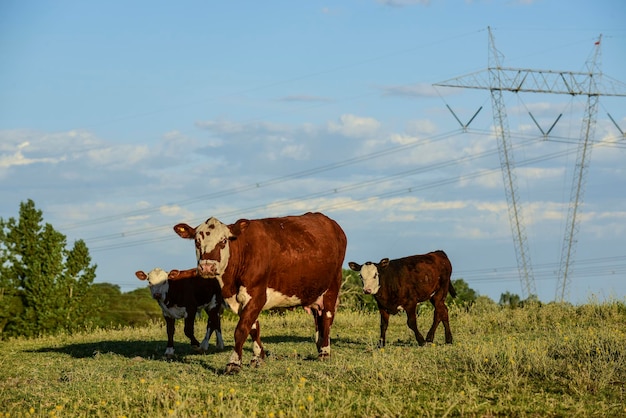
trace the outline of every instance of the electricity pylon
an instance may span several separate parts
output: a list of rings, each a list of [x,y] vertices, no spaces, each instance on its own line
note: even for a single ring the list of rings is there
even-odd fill
[[[483,89],[491,91],[495,130],[499,138],[498,145],[511,226],[522,288],[525,297],[536,294],[535,286],[520,202],[517,196],[516,176],[505,107],[502,97],[503,91],[561,94],[587,96],[587,106],[584,118],[569,206],[566,230],[561,256],[556,299],[561,301],[565,299],[579,225],[578,206],[582,203],[586,174],[588,170],[590,153],[590,141],[593,141],[599,96],[626,96],[626,85],[618,81],[603,76],[598,67],[601,36],[595,44],[595,50],[592,59],[587,62],[587,72],[579,72],[509,68],[501,66],[501,54],[496,48],[491,30],[489,27],[490,57],[487,69],[434,84],[438,86]],[[554,123],[547,134],[542,131],[546,137],[554,126]]]

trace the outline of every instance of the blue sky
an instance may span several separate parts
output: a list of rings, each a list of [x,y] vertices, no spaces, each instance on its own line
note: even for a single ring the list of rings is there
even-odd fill
[[[195,264],[194,246],[173,234],[172,225],[184,221],[195,225],[214,215],[223,221],[323,211],[340,223],[348,236],[347,262],[396,258],[443,248],[448,254],[454,267],[453,278],[464,278],[476,291],[497,301],[503,292],[522,294],[495,137],[490,94],[485,90],[433,88],[432,84],[488,68],[488,26],[507,67],[582,72],[602,33],[600,62],[603,74],[626,83],[626,3],[618,0],[560,2],[547,0],[469,1],[442,0],[261,2],[151,2],[3,1],[0,5],[0,218],[18,217],[19,203],[32,198],[48,222],[72,241],[84,239],[97,266],[98,282],[116,283],[125,291],[146,285],[135,278],[135,270],[189,268]],[[554,300],[576,154],[586,104],[585,97],[526,93],[503,94],[516,166],[517,185],[538,296],[544,301]],[[601,97],[569,284],[569,300],[579,304],[594,298],[624,300],[626,294],[626,142],[607,114],[626,131],[626,97]],[[544,138],[529,116],[530,111],[544,131],[562,114],[549,138]],[[464,124],[483,106],[465,133],[446,108],[450,107]]]

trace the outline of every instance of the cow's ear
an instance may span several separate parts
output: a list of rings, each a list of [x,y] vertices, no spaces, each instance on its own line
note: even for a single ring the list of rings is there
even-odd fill
[[[360,271],[362,266],[360,264],[353,262],[349,262],[348,264],[351,270],[358,272]]]
[[[195,228],[183,223],[182,223],[175,225],[173,228],[176,233],[182,238],[189,239],[195,239]]]
[[[174,280],[178,277],[180,273],[179,270],[174,270],[176,269],[172,270],[168,273],[168,279]]]
[[[235,238],[247,229],[250,223],[250,221],[246,219],[239,219],[235,224],[231,225],[229,229],[233,235],[234,236],[229,238],[231,239]]]
[[[135,272],[135,276],[136,275],[138,279],[142,280],[146,280],[147,278],[147,274],[142,271],[139,271]]]
[[[380,261],[379,266],[381,268],[386,268],[389,264],[389,260],[388,258],[384,258]]]

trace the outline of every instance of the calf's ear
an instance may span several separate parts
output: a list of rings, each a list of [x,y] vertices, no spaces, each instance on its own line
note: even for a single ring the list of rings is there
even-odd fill
[[[184,223],[179,223],[173,227],[174,231],[182,238],[189,239],[195,239],[195,228],[192,227]]]
[[[388,258],[384,258],[380,261],[379,266],[381,268],[386,268],[389,264],[389,260]]]
[[[168,279],[170,279],[174,280],[178,277],[180,272],[179,271],[174,269],[175,270],[171,270],[168,274]]]
[[[139,280],[146,280],[147,278],[147,274],[142,271],[136,271],[135,274]]]
[[[353,262],[349,262],[348,264],[351,270],[358,272],[360,271],[362,266],[360,264]]]

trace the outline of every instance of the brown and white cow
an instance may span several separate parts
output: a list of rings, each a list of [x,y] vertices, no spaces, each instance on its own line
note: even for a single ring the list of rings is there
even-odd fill
[[[405,310],[407,315],[407,325],[414,333],[419,345],[423,345],[427,342],[433,342],[436,329],[440,322],[444,323],[446,343],[452,344],[452,336],[449,324],[448,310],[445,302],[448,292],[453,297],[457,296],[451,282],[452,266],[445,252],[439,250],[422,255],[416,255],[393,260],[384,257],[379,263],[367,262],[363,265],[353,262],[349,262],[349,267],[360,274],[363,284],[363,289],[366,294],[372,294],[377,302],[380,314],[380,334],[379,347],[385,347],[385,337],[390,314],[396,314],[401,310]],[[434,314],[433,323],[427,335],[425,341],[417,326],[416,311],[418,303],[429,300],[434,307]]]
[[[224,344],[221,329],[221,315],[224,308],[224,304],[219,285],[216,280],[207,280],[198,276],[197,269],[181,270],[172,270],[168,273],[158,267],[146,274],[142,271],[138,271],[134,274],[141,280],[148,280],[149,287],[153,298],[158,302],[162,310],[166,325],[168,341],[165,356],[170,357],[174,356],[174,346],[175,320],[184,318],[184,333],[189,338],[194,349],[204,352],[208,351],[210,338],[214,331],[216,335],[216,349],[224,350]],[[194,336],[194,324],[196,313],[204,309],[208,316],[206,334],[201,344]]]
[[[241,369],[243,346],[251,330],[259,334],[258,324],[254,330],[260,311],[268,309],[301,306],[313,313],[315,320],[318,355],[321,359],[330,355],[330,329],[334,319],[338,296],[342,280],[342,265],[346,251],[347,239],[342,229],[335,221],[320,213],[308,213],[303,215],[252,220],[242,219],[228,226],[213,217],[194,228],[186,224],[179,224],[174,227],[175,232],[183,238],[195,240],[199,274],[206,278],[217,278],[222,288],[222,295],[232,310],[240,316],[234,335],[235,346],[226,368],[226,373],[235,373]],[[252,364],[258,364],[266,355],[259,339],[253,346]]]

